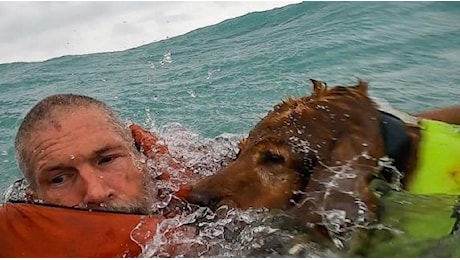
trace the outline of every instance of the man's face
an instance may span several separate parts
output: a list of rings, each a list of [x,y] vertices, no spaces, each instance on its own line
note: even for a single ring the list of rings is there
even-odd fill
[[[66,113],[61,113],[50,123],[35,133],[30,141],[31,160],[35,183],[35,196],[45,202],[65,206],[128,211],[138,211],[147,207],[147,195],[145,190],[146,169],[134,160],[141,155],[132,149],[132,145],[119,133],[115,131],[102,112],[83,108]]]

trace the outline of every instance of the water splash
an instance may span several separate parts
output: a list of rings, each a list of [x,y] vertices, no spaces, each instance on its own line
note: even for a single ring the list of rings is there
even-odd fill
[[[208,70],[207,75],[208,73],[206,80],[211,81],[212,76],[216,73],[221,71],[220,68],[216,68],[218,69],[212,69]]]
[[[160,62],[161,65],[165,65],[167,63],[172,63],[173,59],[172,61],[172,55],[170,51],[166,51],[163,56],[162,60]]]
[[[229,163],[232,159],[236,158],[237,150],[237,143],[241,136],[233,134],[224,134],[211,139],[212,138],[205,138],[197,134],[178,123],[170,123],[162,127],[159,131],[161,135],[167,143],[170,153],[174,156],[182,159],[185,165],[195,170],[196,173],[202,176],[208,176],[213,174]]]
[[[9,186],[2,195],[1,198],[1,202],[4,203],[8,201],[25,201],[27,200],[27,196],[26,191],[29,187],[29,185],[25,178],[21,178]]]

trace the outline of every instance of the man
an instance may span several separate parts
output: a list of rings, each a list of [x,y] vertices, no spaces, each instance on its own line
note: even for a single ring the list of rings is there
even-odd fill
[[[155,187],[145,163],[146,157],[136,147],[133,135],[136,137],[137,145],[145,148],[150,157],[154,155],[150,150],[157,139],[150,133],[135,125],[128,128],[111,108],[102,102],[90,97],[70,94],[48,96],[33,107],[25,117],[19,128],[15,142],[18,164],[29,185],[28,195],[35,201],[43,202],[38,204],[8,202],[0,206],[0,233],[6,235],[0,237],[0,257],[137,257],[156,232],[157,226],[166,218],[159,212],[153,213],[158,191]],[[160,251],[174,256],[180,247],[164,245]],[[164,146],[155,146],[161,148],[159,152],[167,153]],[[179,232],[184,236],[186,228],[180,228]],[[172,157],[170,161],[177,166],[177,162]],[[167,232],[174,234],[174,226]],[[119,214],[125,212],[132,214]],[[106,212],[115,211],[119,213]]]
[[[153,193],[155,189],[148,177],[146,166],[141,161],[143,154],[135,148],[131,132],[123,123],[112,109],[102,102],[90,97],[70,94],[49,96],[34,106],[26,116],[19,128],[15,142],[18,164],[30,186],[30,195],[35,199],[39,199],[46,203],[64,206],[115,211],[124,211],[140,213],[149,213],[149,207],[154,201]]]

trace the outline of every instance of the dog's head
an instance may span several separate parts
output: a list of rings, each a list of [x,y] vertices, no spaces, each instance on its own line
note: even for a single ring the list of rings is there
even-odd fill
[[[294,210],[301,213],[311,222],[322,222],[332,210],[340,210],[349,218],[357,218],[364,207],[374,208],[373,196],[367,185],[379,158],[385,153],[379,127],[379,113],[367,94],[367,84],[361,81],[355,86],[347,87],[337,86],[330,89],[320,81],[313,80],[313,93],[309,96],[297,99],[290,98],[279,104],[262,119],[239,144],[240,151],[236,160],[216,174],[205,179],[195,185],[189,197],[190,202],[214,208],[224,204],[244,209],[249,208],[274,208]]]

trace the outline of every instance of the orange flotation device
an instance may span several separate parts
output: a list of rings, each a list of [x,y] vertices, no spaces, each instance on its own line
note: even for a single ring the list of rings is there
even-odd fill
[[[142,215],[86,210],[38,204],[18,203],[8,202],[0,206],[0,257],[132,257],[137,257],[142,252],[142,248],[152,237],[161,221],[166,218],[162,216]],[[166,145],[160,145],[156,136],[137,125],[130,126],[137,145],[141,148],[148,157],[153,158],[159,154],[167,155],[169,151]],[[176,193],[177,197],[185,198],[192,187],[188,184],[181,184],[179,189]],[[178,169],[182,167],[179,160],[171,157],[169,165]],[[175,246],[162,250],[170,252],[169,256],[174,256]],[[193,178],[193,172],[186,168],[183,173]],[[168,180],[169,176],[167,172],[161,175],[163,180]]]
[[[171,155],[167,146],[164,141],[150,132],[138,125],[132,124],[130,127],[134,139],[137,146],[140,147],[143,152],[148,158],[153,159],[159,156],[167,156],[168,162],[168,166],[173,169],[182,171],[180,178],[172,178],[170,173],[166,171],[162,171],[160,178],[163,180],[170,181],[170,182],[179,186],[179,190],[174,193],[177,197],[185,199],[188,195],[192,188],[192,185],[200,179],[199,175],[195,173],[190,169],[184,166],[181,162],[179,158],[176,158],[172,155]],[[186,183],[181,181],[186,180]]]
[[[11,203],[7,202],[0,207],[0,257],[20,257],[24,258],[37,257],[137,257],[141,252],[141,246],[131,239],[133,229],[142,221],[145,223],[139,227],[144,230],[143,234],[154,234],[158,223],[162,221],[163,217],[92,211],[43,205],[20,203]],[[136,240],[146,243],[149,237],[140,235]]]

